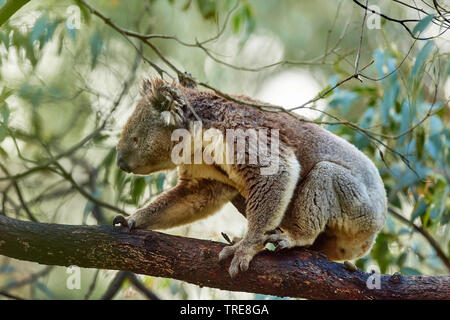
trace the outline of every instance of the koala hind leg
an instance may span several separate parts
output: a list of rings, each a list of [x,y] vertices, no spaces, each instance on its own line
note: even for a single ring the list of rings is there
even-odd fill
[[[370,199],[367,194],[366,187],[351,174],[350,170],[332,162],[322,161],[315,165],[298,187],[292,203],[285,215],[280,226],[284,233],[271,236],[271,240],[281,243],[282,247],[309,246],[314,244],[313,248],[322,251],[332,260],[338,260],[351,259],[363,255],[370,248],[378,230],[379,223],[372,218],[374,215]]]

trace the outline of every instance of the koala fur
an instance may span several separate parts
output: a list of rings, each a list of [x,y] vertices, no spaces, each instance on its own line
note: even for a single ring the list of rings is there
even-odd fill
[[[248,269],[251,259],[269,242],[276,244],[278,248],[288,248],[296,246],[309,246],[325,253],[330,260],[354,259],[365,255],[371,248],[377,234],[384,226],[387,208],[387,201],[383,183],[374,164],[361,152],[351,144],[314,123],[302,121],[284,113],[265,112],[256,108],[227,100],[214,93],[168,83],[160,79],[143,81],[141,99],[125,126],[117,146],[119,166],[125,171],[140,174],[147,174],[162,170],[178,169],[179,180],[177,185],[128,218],[116,217],[115,221],[131,228],[164,229],[189,223],[212,214],[230,200],[248,220],[248,231],[242,240],[223,249],[218,259],[233,257],[229,270],[231,276]],[[273,175],[262,175],[259,165],[246,163],[226,164],[217,163],[185,164],[175,165],[171,159],[171,152],[177,142],[171,140],[172,131],[179,128],[192,129],[192,124],[200,119],[204,130],[214,128],[224,133],[229,129],[279,129],[279,170]],[[250,146],[245,151],[246,161],[256,151]],[[242,100],[257,101],[243,96],[238,96]],[[275,143],[268,138],[268,144]]]

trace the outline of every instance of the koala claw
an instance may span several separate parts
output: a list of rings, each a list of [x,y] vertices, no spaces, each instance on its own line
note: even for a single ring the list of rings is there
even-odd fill
[[[232,278],[236,276],[240,271],[244,272],[248,270],[251,259],[252,261],[253,255],[250,254],[242,250],[237,250],[235,253],[230,265],[229,272],[229,273]]]
[[[120,215],[118,215],[114,217],[113,222],[113,226],[119,225],[123,227],[127,227],[128,229],[128,223],[124,216]]]
[[[122,227],[124,227],[131,231],[134,229],[135,229],[135,221],[133,220],[127,221],[127,220],[124,216],[120,215],[117,215],[113,220],[113,225],[115,226],[119,224]]]
[[[219,255],[219,261],[222,261],[232,256],[233,256],[229,269],[229,273],[232,278],[236,276],[240,271],[244,272],[248,270],[250,262],[255,254],[251,254],[252,250],[247,250],[250,248],[243,247],[239,244],[235,244],[231,246],[227,246],[223,248]]]
[[[219,261],[223,261],[227,259],[229,257],[233,255],[235,251],[236,250],[235,245],[231,245],[223,248],[219,254]]]

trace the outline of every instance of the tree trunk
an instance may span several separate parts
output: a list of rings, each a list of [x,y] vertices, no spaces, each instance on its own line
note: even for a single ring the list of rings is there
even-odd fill
[[[67,266],[74,265],[87,268],[125,270],[140,274],[177,279],[198,285],[234,291],[241,291],[272,295],[314,299],[450,299],[450,276],[428,276],[372,275],[359,270],[353,271],[342,264],[329,261],[321,254],[301,248],[272,252],[267,250],[257,255],[251,263],[249,270],[231,279],[227,271],[229,261],[220,264],[217,256],[225,244],[209,241],[175,236],[152,231],[128,231],[119,227],[99,226],[78,226],[27,222],[0,216],[0,254],[18,259],[37,262],[42,264]],[[376,284],[377,276],[379,280],[379,289],[368,289],[367,282]]]

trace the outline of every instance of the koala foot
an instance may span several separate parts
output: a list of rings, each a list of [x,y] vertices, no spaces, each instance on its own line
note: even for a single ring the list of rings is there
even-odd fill
[[[294,247],[295,245],[291,238],[288,234],[284,233],[276,233],[269,235],[266,240],[265,243],[271,243],[275,245],[275,251],[276,251],[288,248]]]
[[[255,246],[243,243],[243,241],[234,244],[223,248],[219,255],[219,261],[222,261],[232,256],[233,256],[229,269],[229,273],[232,278],[236,276],[240,271],[244,272],[248,270],[250,263],[254,256],[258,251]]]
[[[126,228],[130,231],[134,229],[135,229],[135,224],[134,220],[128,221],[125,217],[121,215],[117,215],[113,220],[113,224],[114,226],[119,225]]]

